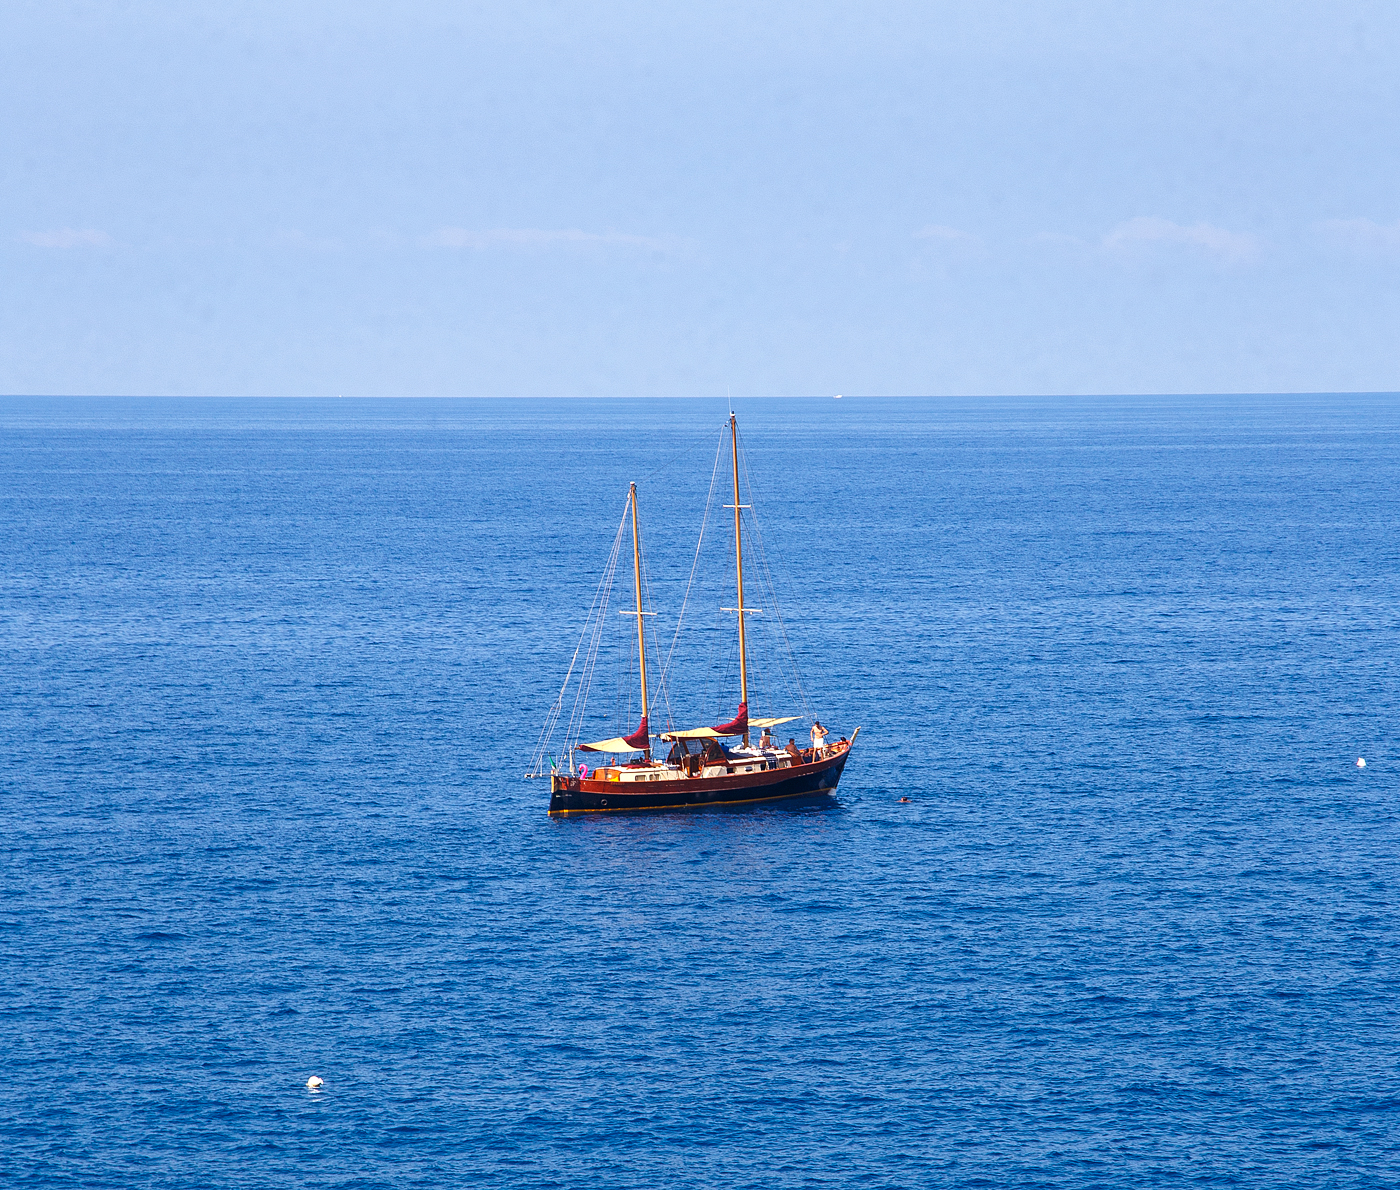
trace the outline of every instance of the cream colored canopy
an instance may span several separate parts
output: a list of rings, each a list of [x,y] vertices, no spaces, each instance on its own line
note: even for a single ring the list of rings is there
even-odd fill
[[[712,727],[700,728],[664,733],[659,737],[663,740],[700,739],[717,739],[723,737]],[[800,715],[787,717],[761,718],[750,718],[747,725],[751,729],[763,729],[799,719]]]
[[[610,739],[591,743],[581,743],[576,746],[581,750],[614,753],[646,751],[645,748],[631,744],[623,737],[615,737]]]

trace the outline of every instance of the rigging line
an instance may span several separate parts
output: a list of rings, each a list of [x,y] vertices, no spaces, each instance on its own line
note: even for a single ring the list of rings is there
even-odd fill
[[[626,724],[617,734],[622,735],[629,734],[632,729],[633,702],[636,692],[636,685],[633,679],[638,670],[637,640],[629,631],[627,635],[627,651],[625,661],[621,655],[616,655],[614,667],[615,691],[613,725]]]
[[[702,709],[697,712],[697,718],[708,718],[710,706],[718,699],[720,686],[715,684],[720,680],[716,677],[719,670],[721,642],[726,638],[718,629],[708,627],[703,630],[704,636],[702,643],[708,642],[707,651],[704,655],[704,664],[696,667],[698,694],[692,694],[692,700],[698,699],[698,704]]]
[[[761,534],[755,526],[755,536],[757,541],[759,558],[765,583],[773,597],[772,601],[775,609],[774,616],[788,659],[790,669],[803,710],[809,718],[814,712],[801,675],[784,619],[779,611],[775,580],[772,574]]]
[[[787,652],[791,670],[804,711],[808,717],[812,716],[812,708],[803,683],[783,618],[779,609],[776,587],[769,565],[766,550],[756,514],[753,486],[749,472],[746,452],[741,455],[745,483],[749,492],[749,519],[756,541],[761,569],[774,609],[774,614]],[[791,584],[789,575],[789,589]]]
[[[640,486],[663,472],[675,472],[677,461],[688,458],[689,451],[697,449],[702,440],[697,437],[687,441],[672,453],[668,454],[664,462],[651,472],[636,480]]]
[[[606,571],[596,590],[577,645],[558,695],[547,714],[545,723],[531,763],[531,772],[539,773],[542,768],[543,760],[562,712],[565,695],[586,638],[608,581]],[[625,523],[625,515],[623,524],[619,529],[613,548],[616,554]]]
[[[574,704],[565,731],[562,750],[567,751],[575,734],[575,720],[580,717],[579,697],[582,692],[586,700],[586,691],[592,680],[591,674],[596,658],[598,630],[605,618],[614,567],[605,568],[593,606],[590,610],[590,620],[586,621],[575,656],[576,661],[579,650],[584,653],[583,664],[578,673]],[[561,715],[569,681],[574,667],[571,662],[570,673],[566,678],[557,702],[546,724],[542,746],[536,758],[537,768],[542,765],[542,756],[553,742]],[[613,550],[614,555],[619,549],[620,533]]]
[[[668,674],[683,623],[686,608],[695,578],[704,537],[712,505],[720,458],[724,441],[723,432],[721,431],[716,451],[705,511],[687,586],[678,617],[673,639],[661,672],[663,681]]]
[[[644,552],[641,558],[641,575],[643,599],[643,608],[650,613],[650,618],[643,621],[644,631],[649,631],[651,636],[651,647],[655,656],[660,657],[659,641],[656,634],[655,621],[658,617],[652,595],[648,557]],[[666,706],[668,717],[670,713],[669,695],[663,674],[659,674],[649,683],[653,696],[659,691]]]
[[[624,533],[627,520],[627,504],[606,566],[603,581],[600,585],[603,595],[576,691],[575,699],[564,741],[566,747],[571,747],[570,741],[576,741],[581,733],[586,712],[588,695],[592,682],[605,625]]]
[[[576,692],[574,705],[566,732],[565,745],[570,746],[569,741],[576,740],[581,733],[586,714],[588,695],[591,689],[599,651],[602,629],[610,600],[612,588],[615,581],[616,559],[615,554],[609,560],[609,565],[605,571],[607,586],[605,597],[600,606],[599,615],[594,624]]]
[[[666,708],[666,723],[668,728],[674,726],[673,712],[669,697],[669,687],[664,670],[657,675],[653,685],[654,689],[659,690]],[[648,561],[644,555],[642,561],[642,578],[646,609],[655,612],[655,607],[652,597]],[[654,613],[647,623],[647,628],[650,632],[654,655],[659,659],[661,655],[655,624],[658,617]]]
[[[783,618],[779,609],[779,599],[761,531],[758,527],[757,518],[751,516],[750,521],[754,536],[761,581],[766,590],[773,608],[772,622],[776,622],[777,633],[788,656],[790,672],[796,686],[796,691],[805,713],[811,715],[811,706],[803,684]],[[769,633],[774,632],[770,626]]]
[[[566,741],[579,739],[587,719],[587,706],[593,683],[603,635],[603,626],[610,601],[604,600],[590,645],[590,650],[585,659],[585,668],[581,675],[579,687],[576,693],[574,711],[570,721]],[[608,571],[609,585],[609,600],[615,580],[615,565]]]

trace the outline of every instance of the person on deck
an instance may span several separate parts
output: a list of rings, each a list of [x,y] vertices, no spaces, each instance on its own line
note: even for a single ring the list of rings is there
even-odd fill
[[[774,745],[770,729],[764,727],[760,740],[760,747],[764,749],[771,749]]]
[[[793,757],[795,763],[802,763],[801,750],[796,746],[794,737],[790,737],[785,750],[789,754]]]
[[[826,739],[828,732],[819,722],[814,720],[813,726],[810,730],[814,760],[818,757]]]

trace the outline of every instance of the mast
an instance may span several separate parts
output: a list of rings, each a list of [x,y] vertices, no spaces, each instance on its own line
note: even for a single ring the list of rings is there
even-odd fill
[[[649,724],[646,655],[644,633],[644,612],[642,604],[642,592],[640,566],[640,551],[639,530],[637,516],[637,502],[636,485],[632,482],[630,489],[634,551],[634,569],[636,604],[636,613],[640,667],[642,719],[644,723]],[[649,738],[644,755],[650,756]]]
[[[741,704],[748,704],[746,642],[741,531],[741,512],[737,450],[737,421],[732,411],[730,417],[732,448],[737,590],[737,604],[741,698]],[[750,741],[747,729],[743,736],[744,746],[749,746]]]

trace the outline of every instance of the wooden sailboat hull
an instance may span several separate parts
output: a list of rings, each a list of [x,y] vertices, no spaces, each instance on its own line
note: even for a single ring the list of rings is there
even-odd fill
[[[834,795],[850,750],[848,745],[832,755],[811,763],[782,769],[709,778],[697,777],[652,782],[598,781],[553,775],[550,815],[631,811],[658,811],[749,804]]]

